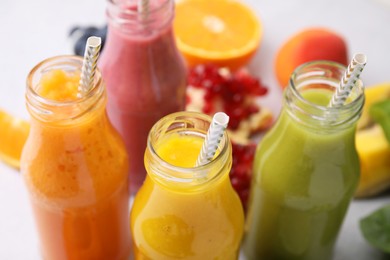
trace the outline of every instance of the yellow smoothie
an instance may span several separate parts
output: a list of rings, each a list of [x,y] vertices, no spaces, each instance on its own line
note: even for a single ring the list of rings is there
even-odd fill
[[[148,175],[142,187],[136,196],[131,215],[131,227],[133,236],[136,259],[226,259],[237,259],[239,245],[242,237],[244,220],[243,210],[238,197],[230,184],[229,173],[231,161],[231,156],[227,166],[221,172],[216,173],[219,167],[212,167],[207,170],[208,174],[204,178],[215,177],[206,181],[197,178],[187,179],[187,183],[178,183],[173,180],[162,179],[153,172],[154,166],[149,160],[148,151],[145,156],[145,164]],[[196,175],[200,170],[194,167],[204,139],[195,135],[173,133],[163,137],[155,146],[157,155],[167,164],[184,169]],[[200,187],[192,182],[204,182]],[[217,155],[215,160],[219,160]]]

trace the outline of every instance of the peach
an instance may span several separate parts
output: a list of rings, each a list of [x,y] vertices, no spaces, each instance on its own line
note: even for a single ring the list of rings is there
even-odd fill
[[[275,71],[277,79],[283,89],[286,87],[290,77],[295,68],[303,63],[315,60],[328,60],[337,62],[348,66],[347,45],[344,39],[336,33],[326,28],[308,28],[291,37],[280,49],[277,54],[275,64]]]

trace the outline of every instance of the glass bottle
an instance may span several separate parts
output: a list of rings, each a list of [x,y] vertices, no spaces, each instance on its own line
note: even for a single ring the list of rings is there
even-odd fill
[[[62,70],[68,75],[79,75],[82,64],[82,58],[73,56],[58,56],[43,61],[33,68],[27,77],[26,101],[28,110],[31,116],[31,126],[29,135],[22,154],[21,169],[28,191],[39,235],[42,257],[47,260],[76,259],[126,259],[130,254],[131,241],[128,225],[129,208],[128,203],[129,194],[128,187],[128,160],[123,141],[108,120],[105,109],[106,103],[106,92],[99,70],[96,71],[94,85],[85,96],[66,101],[53,100],[41,95],[38,90],[42,87],[42,80],[54,71]],[[58,78],[50,76],[53,83],[57,82]]]
[[[131,216],[131,226],[134,244],[134,253],[136,259],[226,259],[237,259],[239,247],[243,233],[244,218],[243,209],[238,196],[230,184],[229,173],[232,164],[231,145],[227,135],[225,133],[215,157],[209,164],[198,167],[194,166],[198,155],[211,121],[210,117],[199,113],[189,112],[181,112],[169,115],[158,121],[150,131],[145,156],[145,166],[148,174],[144,183],[135,198]]]
[[[317,61],[303,64],[295,70],[291,77],[289,85],[284,94],[282,112],[276,123],[259,144],[255,155],[254,168],[246,227],[246,234],[243,247],[247,259],[259,259],[330,260],[335,242],[350,202],[358,183],[360,170],[358,157],[355,147],[355,139],[356,123],[361,114],[364,98],[362,82],[358,81],[345,105],[338,107],[328,107],[329,102],[346,68],[338,63],[323,61]]]
[[[108,22],[108,29],[107,40],[99,64],[105,81],[107,85],[108,97],[107,109],[110,120],[123,137],[130,160],[130,177],[131,193],[135,193],[145,179],[146,173],[143,163],[143,156],[146,146],[148,133],[153,125],[161,118],[170,113],[184,110],[185,102],[186,71],[184,62],[176,47],[172,29],[172,22],[174,15],[174,0],[149,0],[149,10],[147,16],[137,11],[137,1],[133,0],[127,1],[108,0],[107,12]]]

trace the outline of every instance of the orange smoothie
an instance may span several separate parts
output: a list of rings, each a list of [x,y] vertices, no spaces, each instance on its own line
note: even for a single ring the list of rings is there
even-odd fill
[[[127,173],[128,169],[127,156],[123,142],[108,120],[105,111],[106,97],[104,87],[100,79],[100,73],[97,73],[96,85],[84,98],[78,95],[79,76],[80,70],[73,71],[58,69],[51,70],[53,60],[61,65],[66,60],[76,66],[81,65],[81,59],[64,56],[45,61],[32,70],[28,79],[27,106],[31,115],[31,130],[22,154],[21,169],[29,192],[40,240],[43,259],[128,259],[131,243],[128,225],[128,194]]]
[[[142,187],[136,195],[131,215],[131,225],[136,259],[224,259],[237,259],[239,246],[243,232],[244,219],[243,210],[238,197],[232,188],[228,174],[231,166],[231,151],[230,144],[225,145],[229,148],[219,151],[213,162],[202,167],[194,167],[198,155],[204,140],[203,136],[187,132],[185,133],[174,133],[166,135],[153,145],[154,149],[147,148],[145,156],[145,164],[148,175]],[[155,158],[161,159],[160,164],[156,164]],[[148,140],[153,133],[153,128]],[[168,165],[169,169],[163,168]]]

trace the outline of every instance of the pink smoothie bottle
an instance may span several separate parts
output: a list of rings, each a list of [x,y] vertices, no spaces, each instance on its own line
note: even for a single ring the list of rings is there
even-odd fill
[[[149,0],[147,13],[142,13],[137,6],[137,0],[124,1],[108,0],[107,12],[108,22],[108,29],[107,38],[103,52],[101,56],[99,65],[106,83],[108,94],[108,102],[107,109],[109,117],[112,123],[122,136],[125,142],[130,164],[129,176],[130,188],[132,195],[136,192],[144,181],[146,174],[144,167],[144,155],[149,131],[156,122],[164,116],[173,112],[184,110],[185,103],[186,69],[184,62],[176,46],[172,26],[174,15],[174,0]]]

